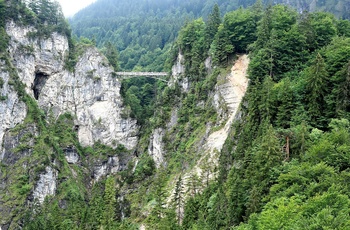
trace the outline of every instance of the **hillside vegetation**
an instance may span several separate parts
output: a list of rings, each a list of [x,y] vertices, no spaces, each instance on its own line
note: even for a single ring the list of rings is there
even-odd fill
[[[197,18],[202,17],[206,20],[214,5],[218,4],[220,10],[223,14],[241,7],[245,8],[254,4],[254,0],[243,1],[239,0],[230,1],[224,0],[202,0],[204,1],[194,0],[183,1],[175,0],[166,0],[162,1],[152,0],[145,1],[141,0],[135,0],[131,1],[125,0],[116,1],[110,0],[99,0],[77,13],[70,21],[74,34],[80,37],[85,37],[94,40],[99,48],[104,48],[109,41],[119,50],[119,65],[122,70],[140,70],[153,71],[170,70],[164,64],[167,58],[167,55],[181,27],[186,23]],[[312,0],[294,0],[290,1],[282,0],[278,0],[273,3],[275,4],[279,3],[289,5],[297,9],[298,12],[307,11],[311,12],[320,10],[330,12],[341,18],[349,18],[350,4],[349,0],[339,0],[335,1],[331,0],[319,1],[315,4]],[[266,0],[261,2],[264,4],[270,3]]]
[[[250,85],[242,106],[242,118],[236,122],[221,154],[218,178],[201,194],[196,195],[187,200],[182,228],[189,229],[348,229],[350,211],[348,186],[350,133],[349,126],[350,22],[346,20],[338,20],[332,15],[324,12],[299,14],[294,10],[286,6],[278,5],[263,9],[256,5],[250,9],[240,9],[226,14],[211,46],[214,60],[220,60],[234,52],[249,50],[251,60],[249,68]]]
[[[24,140],[34,144],[19,145],[15,152],[24,155],[25,151],[33,150],[33,155],[27,155],[14,165],[0,164],[0,178],[12,182],[4,196],[5,207],[10,207],[14,224],[10,229],[139,229],[141,225],[147,229],[237,229],[241,230],[266,229],[350,229],[350,53],[350,22],[325,12],[301,13],[286,5],[263,6],[260,1],[250,7],[228,12],[231,6],[222,1],[217,5],[202,1],[176,1],[182,8],[170,7],[171,1],[162,1],[159,11],[152,11],[152,1],[144,1],[147,5],[118,1],[131,11],[120,8],[123,19],[137,17],[132,23],[116,21],[112,23],[101,22],[107,26],[120,25],[121,30],[108,37],[95,37],[95,42],[82,38],[80,44],[70,37],[70,31],[61,16],[52,23],[47,16],[40,16],[45,10],[35,11],[35,5],[28,9],[22,2],[0,0],[1,21],[0,28],[0,51],[10,73],[13,87],[29,109],[25,123],[12,130],[14,137],[25,127],[32,125],[38,129],[38,134],[27,135]],[[82,147],[74,130],[74,117],[66,113],[55,119],[41,110],[35,100],[26,94],[17,72],[13,67],[7,53],[8,38],[5,31],[5,20],[14,20],[25,25],[34,25],[45,33],[34,34],[39,37],[57,31],[68,36],[71,48],[66,65],[67,70],[74,68],[79,52],[96,42],[101,45],[109,39],[120,45],[120,68],[128,69],[162,70],[165,59],[171,64],[175,63],[180,53],[183,57],[184,72],[172,86],[145,81],[136,86],[130,81],[125,83],[122,93],[132,115],[139,119],[141,126],[140,140],[136,151],[132,154],[121,145],[116,149],[97,143],[90,147]],[[201,146],[207,135],[208,127],[220,129],[220,117],[213,104],[213,96],[216,87],[242,53],[249,53],[249,85],[227,139],[219,156],[217,165],[203,164],[203,177],[192,176],[188,185],[183,183],[184,172],[191,169],[202,156]],[[30,204],[30,195],[41,172],[50,164],[56,165],[59,175],[56,195],[47,197],[42,205]],[[129,160],[125,170],[105,177],[95,183],[89,183],[91,162],[107,160],[109,156],[129,157],[135,154],[136,161]],[[160,40],[151,48],[152,37],[139,39],[143,18],[133,15],[133,9],[155,15],[146,31],[161,33],[157,18],[168,10],[176,12],[174,19],[165,24],[171,27],[167,36],[159,35]],[[167,130],[163,139],[165,152],[164,161],[158,168],[147,150],[153,130],[158,128]],[[68,164],[62,149],[73,144],[83,164]],[[112,6],[112,1],[100,0],[84,11],[94,13],[94,8],[105,2],[112,14],[120,9]],[[114,69],[119,68],[115,51],[111,47],[107,56]],[[189,21],[183,26],[185,18],[193,19],[202,13],[208,17]],[[178,115],[175,124],[168,128],[175,109]],[[89,33],[105,33],[100,24]],[[150,61],[141,64],[142,54],[148,53]],[[204,64],[209,55],[213,63],[209,68]],[[222,19],[220,12],[224,5],[227,11]],[[181,82],[185,80],[190,82],[185,90]],[[83,24],[76,24],[77,28],[84,28]],[[177,36],[177,26],[182,26]],[[146,41],[143,48],[139,42]]]
[[[108,0],[99,0],[77,13],[73,18],[69,19],[73,33],[78,39],[88,38],[101,49],[111,62],[115,68],[128,71],[170,71],[174,59],[169,59],[172,50],[177,50],[173,47],[179,31],[183,25],[195,19],[202,17],[204,22],[208,22],[208,17],[213,7],[217,3],[222,16],[227,12],[237,9],[241,7],[245,8],[254,4],[256,0],[236,0],[232,1],[224,0],[190,0],[186,1],[170,0],[159,1],[155,0],[135,0],[131,1],[125,0],[116,1]],[[136,118],[140,124],[144,124],[147,119],[154,113],[155,99],[157,88],[155,81],[151,79],[137,79],[124,80],[122,93],[126,99],[126,104],[130,107],[132,116]],[[273,2],[292,6],[299,12],[304,12],[324,11],[333,13],[339,18],[349,18],[350,4],[348,0],[327,0],[323,1],[297,0],[288,1],[284,0],[279,0]],[[209,32],[206,39],[209,46],[215,34]],[[236,47],[236,52],[246,52],[240,47]],[[260,2],[265,5],[271,3],[266,0]],[[240,31],[236,31],[234,36],[239,36]],[[217,57],[224,60],[225,56]],[[223,47],[229,50],[231,46]],[[253,42],[253,38],[248,43]],[[144,115],[141,111],[146,111]]]
[[[143,174],[150,180],[138,186],[141,192],[130,196],[131,204],[150,205],[150,201],[154,202],[152,210],[146,219],[146,225],[152,229],[315,229],[323,228],[334,229],[349,229],[349,191],[347,183],[348,178],[350,138],[349,119],[350,22],[346,20],[336,19],[334,15],[322,12],[300,14],[295,10],[287,6],[280,5],[264,7],[258,3],[248,9],[240,9],[226,13],[221,23],[217,23],[218,10],[214,8],[209,21],[198,19],[188,23],[181,30],[174,48],[174,61],[179,50],[184,55],[185,75],[192,83],[188,94],[166,88],[159,100],[153,123],[154,127],[165,126],[164,121],[168,120],[173,106],[182,101],[179,113],[180,118],[177,129],[165,147],[171,152],[167,157],[168,167],[157,171],[156,176],[148,177],[154,173]],[[233,125],[231,133],[220,155],[217,178],[201,193],[194,193],[187,201],[182,194],[186,192],[181,184],[181,175],[177,183],[172,208],[164,209],[165,195],[167,187],[164,178],[168,180],[183,167],[190,167],[196,131],[203,130],[203,125],[209,121],[215,121],[215,115],[203,112],[197,102],[205,100],[215,85],[206,74],[203,63],[209,52],[212,57],[214,65],[224,69],[231,61],[235,53],[250,52],[249,78],[250,84],[241,109],[242,117]],[[131,209],[131,218],[142,222],[143,216],[142,209]],[[184,203],[184,215],[181,214],[181,207]]]

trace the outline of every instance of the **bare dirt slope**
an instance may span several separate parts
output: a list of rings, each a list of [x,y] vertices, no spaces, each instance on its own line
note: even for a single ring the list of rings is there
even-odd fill
[[[218,90],[225,103],[227,107],[228,113],[228,119],[222,129],[212,133],[208,138],[204,147],[205,150],[211,154],[216,152],[220,152],[226,140],[231,126],[234,120],[234,118],[239,108],[240,104],[248,86],[247,71],[249,63],[249,59],[247,55],[241,55],[235,63],[231,69],[231,73],[226,76],[225,83],[218,86]],[[218,160],[213,156],[210,156],[215,163]]]
[[[192,182],[191,180],[195,177],[199,178],[201,184],[205,184],[207,180],[211,180],[215,178],[215,168],[218,164],[219,154],[227,138],[235,117],[239,109],[240,104],[247,89],[248,85],[247,71],[249,63],[249,59],[247,55],[240,55],[233,65],[230,72],[221,83],[216,86],[217,92],[220,98],[220,102],[227,108],[226,112],[227,118],[226,120],[219,130],[211,133],[207,138],[202,148],[203,152],[202,156],[197,162],[196,166],[191,170],[182,175],[182,182],[184,186],[184,191],[189,191],[189,187]],[[176,189],[174,187],[168,200],[170,202]],[[173,186],[176,183],[172,183]]]

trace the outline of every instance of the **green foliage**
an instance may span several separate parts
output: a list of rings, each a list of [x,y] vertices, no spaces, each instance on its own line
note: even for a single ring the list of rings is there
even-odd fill
[[[8,44],[8,36],[5,30],[5,26],[6,12],[6,5],[4,1],[5,0],[1,0],[0,3],[0,53],[5,52],[7,48]],[[1,82],[0,84],[1,86]]]
[[[212,53],[214,63],[218,64],[223,63],[227,65],[228,63],[229,56],[233,54],[234,52],[234,47],[231,43],[229,37],[229,33],[225,29],[223,25],[219,25],[218,31],[215,36],[215,38],[212,44],[211,51],[211,55]]]
[[[145,154],[143,154],[140,159],[136,166],[134,174],[133,173],[135,182],[136,181],[140,181],[143,180],[147,177],[151,176],[154,173],[155,169],[155,164],[153,160],[149,155]]]
[[[118,58],[118,52],[115,46],[113,46],[111,42],[107,42],[105,45],[104,49],[101,51],[103,52],[114,69],[114,71],[118,71],[119,67]]]
[[[219,6],[216,4],[215,4],[211,13],[208,17],[208,19],[206,23],[205,34],[205,41],[207,45],[207,47],[209,47],[213,40],[218,30],[219,26],[221,23],[221,19]]]
[[[235,48],[236,52],[241,53],[246,52],[248,45],[252,43],[256,40],[256,34],[255,36],[256,30],[256,16],[252,10],[248,9],[244,9],[240,8],[238,10],[230,12],[225,15],[223,25],[224,25],[224,29],[228,31],[229,37],[231,43]]]
[[[309,106],[308,110],[311,117],[311,121],[314,126],[317,124],[321,125],[320,121],[321,113],[323,110],[324,100],[328,84],[327,80],[328,78],[328,73],[325,65],[324,60],[318,52],[316,59],[314,61],[313,65],[308,68],[305,73],[306,83],[306,88],[308,96],[308,102]]]
[[[2,27],[0,27],[0,51],[1,53],[6,51],[8,44],[8,35],[6,33],[4,28]]]
[[[82,37],[78,40],[77,40],[74,38],[68,37],[69,45],[69,53],[65,60],[65,68],[72,72],[74,72],[75,66],[77,64],[78,60],[79,57],[84,53],[87,48],[94,47],[94,45],[93,41],[89,40],[88,38]]]
[[[154,79],[146,78],[133,78],[122,81],[121,93],[123,97],[125,105],[131,110],[129,115],[137,119],[140,125],[144,125],[147,121],[153,114],[154,112],[157,95],[164,87],[164,83],[158,82]]]
[[[177,82],[173,87],[145,79],[123,81],[122,93],[127,107],[126,113],[138,119],[143,128],[140,146],[136,151],[140,156],[136,165],[129,163],[129,169],[118,176],[109,176],[91,184],[91,172],[83,168],[94,167],[94,161],[106,161],[109,156],[123,157],[124,153],[130,154],[123,146],[113,149],[100,143],[84,148],[79,144],[72,115],[66,114],[54,118],[50,111],[42,111],[27,93],[8,57],[4,59],[11,78],[10,83],[27,106],[28,115],[23,126],[18,126],[14,132],[31,125],[37,128],[38,132],[24,136],[12,153],[24,155],[12,167],[1,165],[0,179],[6,178],[9,184],[4,193],[6,207],[13,207],[11,218],[18,222],[23,219],[23,229],[137,229],[135,222],[145,222],[152,229],[348,229],[350,209],[349,162],[350,158],[349,101],[349,69],[350,49],[348,21],[338,20],[326,13],[306,13],[299,15],[288,7],[280,5],[268,6],[264,11],[259,2],[251,8],[227,13],[220,25],[220,4],[214,6],[206,1],[182,2],[187,8],[182,11],[169,7],[171,0],[160,3],[155,9],[152,1],[132,5],[126,1],[119,1],[120,7],[110,7],[109,12],[118,12],[122,15],[114,20],[87,18],[97,22],[93,28],[85,16],[77,17],[75,27],[80,37],[79,42],[69,36],[70,52],[65,66],[72,72],[79,56],[87,47],[104,44],[109,38],[113,43],[106,43],[105,54],[114,68],[157,71],[164,69],[163,65],[177,30],[186,17],[191,19],[201,14],[209,15],[208,21],[201,18],[187,23],[180,32],[169,59],[173,61],[179,52],[184,55],[185,74],[178,81],[189,80],[189,86],[185,93]],[[250,52],[251,63],[249,68],[250,86],[242,104],[239,119],[233,127],[221,155],[218,181],[209,183],[210,164],[203,165],[203,178],[190,177],[189,200],[185,196],[183,177],[177,177],[172,207],[166,210],[168,181],[176,181],[173,175],[192,167],[202,155],[196,153],[200,144],[207,136],[207,127],[218,122],[211,96],[219,75],[225,75],[225,70],[214,67],[209,75],[204,62],[210,52],[215,65],[227,64],[234,52]],[[35,36],[48,36],[54,31],[70,34],[56,3],[47,0],[29,1],[30,10],[18,1],[11,1],[6,9],[5,1],[0,1],[0,16],[6,10],[6,15],[25,25],[32,23],[39,29]],[[46,165],[58,170],[57,195],[46,199],[44,204],[26,212],[23,206],[40,174],[44,172]],[[152,129],[166,126],[171,116],[178,116],[176,125],[166,127],[164,143],[166,171],[157,170],[152,157],[145,153]],[[80,165],[68,164],[65,158],[66,147],[74,148],[80,158]],[[3,25],[1,25],[0,51],[6,51],[8,41]],[[113,6],[112,1],[97,1],[95,7],[109,6]],[[238,3],[230,1],[226,8],[237,7]],[[146,20],[141,16],[144,12],[152,16]],[[126,21],[125,16],[130,16],[132,22]],[[241,4],[252,4],[251,0]],[[137,15],[131,13],[136,9]]]
[[[103,222],[102,220],[103,225],[107,227],[107,229],[113,229],[113,223],[115,222],[116,204],[117,200],[116,199],[116,187],[115,178],[111,177],[107,177],[105,187],[104,200],[105,206],[103,216]]]
[[[110,41],[116,47],[119,53],[119,62],[121,70],[131,70],[138,68],[147,71],[163,71],[165,62],[179,31],[184,23],[188,22],[196,18],[202,17],[208,20],[208,26],[206,30],[206,46],[210,46],[211,42],[215,35],[217,28],[220,23],[220,10],[224,12],[238,8],[240,4],[236,2],[226,2],[218,3],[215,7],[215,2],[207,0],[203,1],[192,0],[184,2],[180,1],[170,0],[159,2],[153,0],[146,2],[138,0],[137,2],[132,3],[126,0],[116,2],[108,0],[101,0],[77,13],[70,21],[74,32],[79,37],[87,37],[91,39],[95,38],[98,47],[103,47],[103,45]]]
[[[285,6],[268,6],[262,17],[258,17],[257,28],[252,30],[254,39],[247,43],[251,59],[249,69],[250,85],[242,104],[241,119],[235,123],[221,153],[219,179],[215,186],[187,201],[183,225],[187,229],[317,229],[321,228],[334,229],[349,229],[349,193],[345,184],[348,177],[350,132],[348,119],[349,63],[349,45],[347,35],[348,22],[337,20],[330,14],[322,13],[306,13],[299,15],[293,10]],[[227,41],[231,35],[237,39],[233,29],[225,29],[226,21],[234,25],[242,19],[256,20],[248,10],[239,10],[225,16],[213,42],[211,51],[216,62],[225,61],[225,52],[214,52],[220,44],[234,44],[233,40]],[[185,123],[192,119],[181,113]]]
[[[335,19],[333,15],[326,13],[321,12],[313,14],[313,19],[311,24],[314,32],[315,33],[316,41],[317,46],[320,47],[324,46],[330,43],[332,39],[336,34],[337,32]]]
[[[201,70],[204,68],[200,66],[206,57],[206,50],[204,37],[205,29],[205,24],[202,18],[201,18],[189,23],[180,30],[179,34],[178,43],[180,51],[184,54],[185,61],[185,75],[190,78],[190,80],[196,81],[205,76],[201,76]]]

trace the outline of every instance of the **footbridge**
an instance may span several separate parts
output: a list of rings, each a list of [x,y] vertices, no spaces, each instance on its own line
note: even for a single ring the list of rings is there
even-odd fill
[[[161,81],[168,82],[168,81],[163,78],[167,77],[169,74],[166,72],[115,72],[116,76],[120,78],[125,79],[137,77],[144,77],[153,78]]]

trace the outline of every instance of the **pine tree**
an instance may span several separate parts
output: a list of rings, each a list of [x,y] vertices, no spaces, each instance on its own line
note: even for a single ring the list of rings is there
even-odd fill
[[[104,54],[107,58],[110,64],[111,64],[114,69],[114,71],[118,71],[119,67],[118,58],[118,52],[116,48],[111,42],[107,42],[105,45],[104,52]]]
[[[228,63],[228,58],[234,51],[234,47],[231,43],[229,39],[228,31],[225,29],[223,25],[220,25],[218,31],[212,44],[211,51],[213,58],[214,63],[219,64],[223,64],[227,65]]]
[[[219,26],[221,22],[220,10],[218,4],[215,4],[210,15],[209,14],[208,20],[206,24],[205,33],[205,42],[207,47],[209,47],[213,40],[218,30]]]
[[[349,104],[350,98],[350,61],[349,61],[341,73],[343,80],[339,85],[340,85],[340,91],[337,100],[337,110],[339,114],[340,112],[340,116],[346,116],[347,113],[350,112],[350,102]]]
[[[154,196],[156,203],[152,211],[151,216],[152,214],[152,219],[157,220],[154,222],[159,222],[162,217],[164,217],[165,213],[166,201],[166,193],[164,187],[165,178],[166,174],[165,170],[161,169],[158,173],[156,179],[155,177],[154,189],[155,187],[155,192]]]
[[[38,0],[30,0],[29,4],[28,5],[31,10],[37,15],[39,14],[39,4]]]
[[[190,177],[189,178],[187,186],[189,191],[190,195],[194,196],[198,194],[200,190],[201,186],[200,188],[201,183],[200,185],[200,179],[196,173],[191,173]]]
[[[258,22],[261,18],[264,12],[264,8],[262,0],[257,0],[254,4],[251,9],[252,9],[252,12],[255,18],[255,22]]]
[[[276,124],[280,127],[285,128],[289,128],[290,126],[290,122],[292,118],[292,115],[294,107],[294,98],[293,91],[291,87],[291,82],[289,78],[285,78],[280,82],[282,85],[280,89],[279,88],[278,97],[279,103],[278,110],[276,118]]]
[[[173,200],[173,205],[176,210],[178,224],[181,225],[183,217],[184,199],[184,186],[182,178],[182,176],[180,175],[176,183],[175,188]]]
[[[116,190],[116,186],[115,177],[111,176],[107,178],[105,186],[104,201],[105,205],[103,219],[103,224],[106,228],[107,229],[112,229],[112,226],[116,218],[116,202],[117,204],[116,195],[117,195]]]
[[[264,47],[267,42],[269,41],[271,33],[272,25],[272,6],[270,5],[269,4],[267,8],[266,8],[262,18],[259,22],[257,30],[257,39],[255,43],[254,44],[254,50],[258,50]]]
[[[312,125],[316,127],[322,127],[320,122],[322,114],[323,114],[322,109],[323,111],[325,101],[324,98],[326,94],[327,89],[328,79],[327,80],[328,75],[324,61],[321,55],[318,53],[316,57],[312,66],[307,70],[306,75],[306,89],[308,93],[308,111],[311,118]]]

